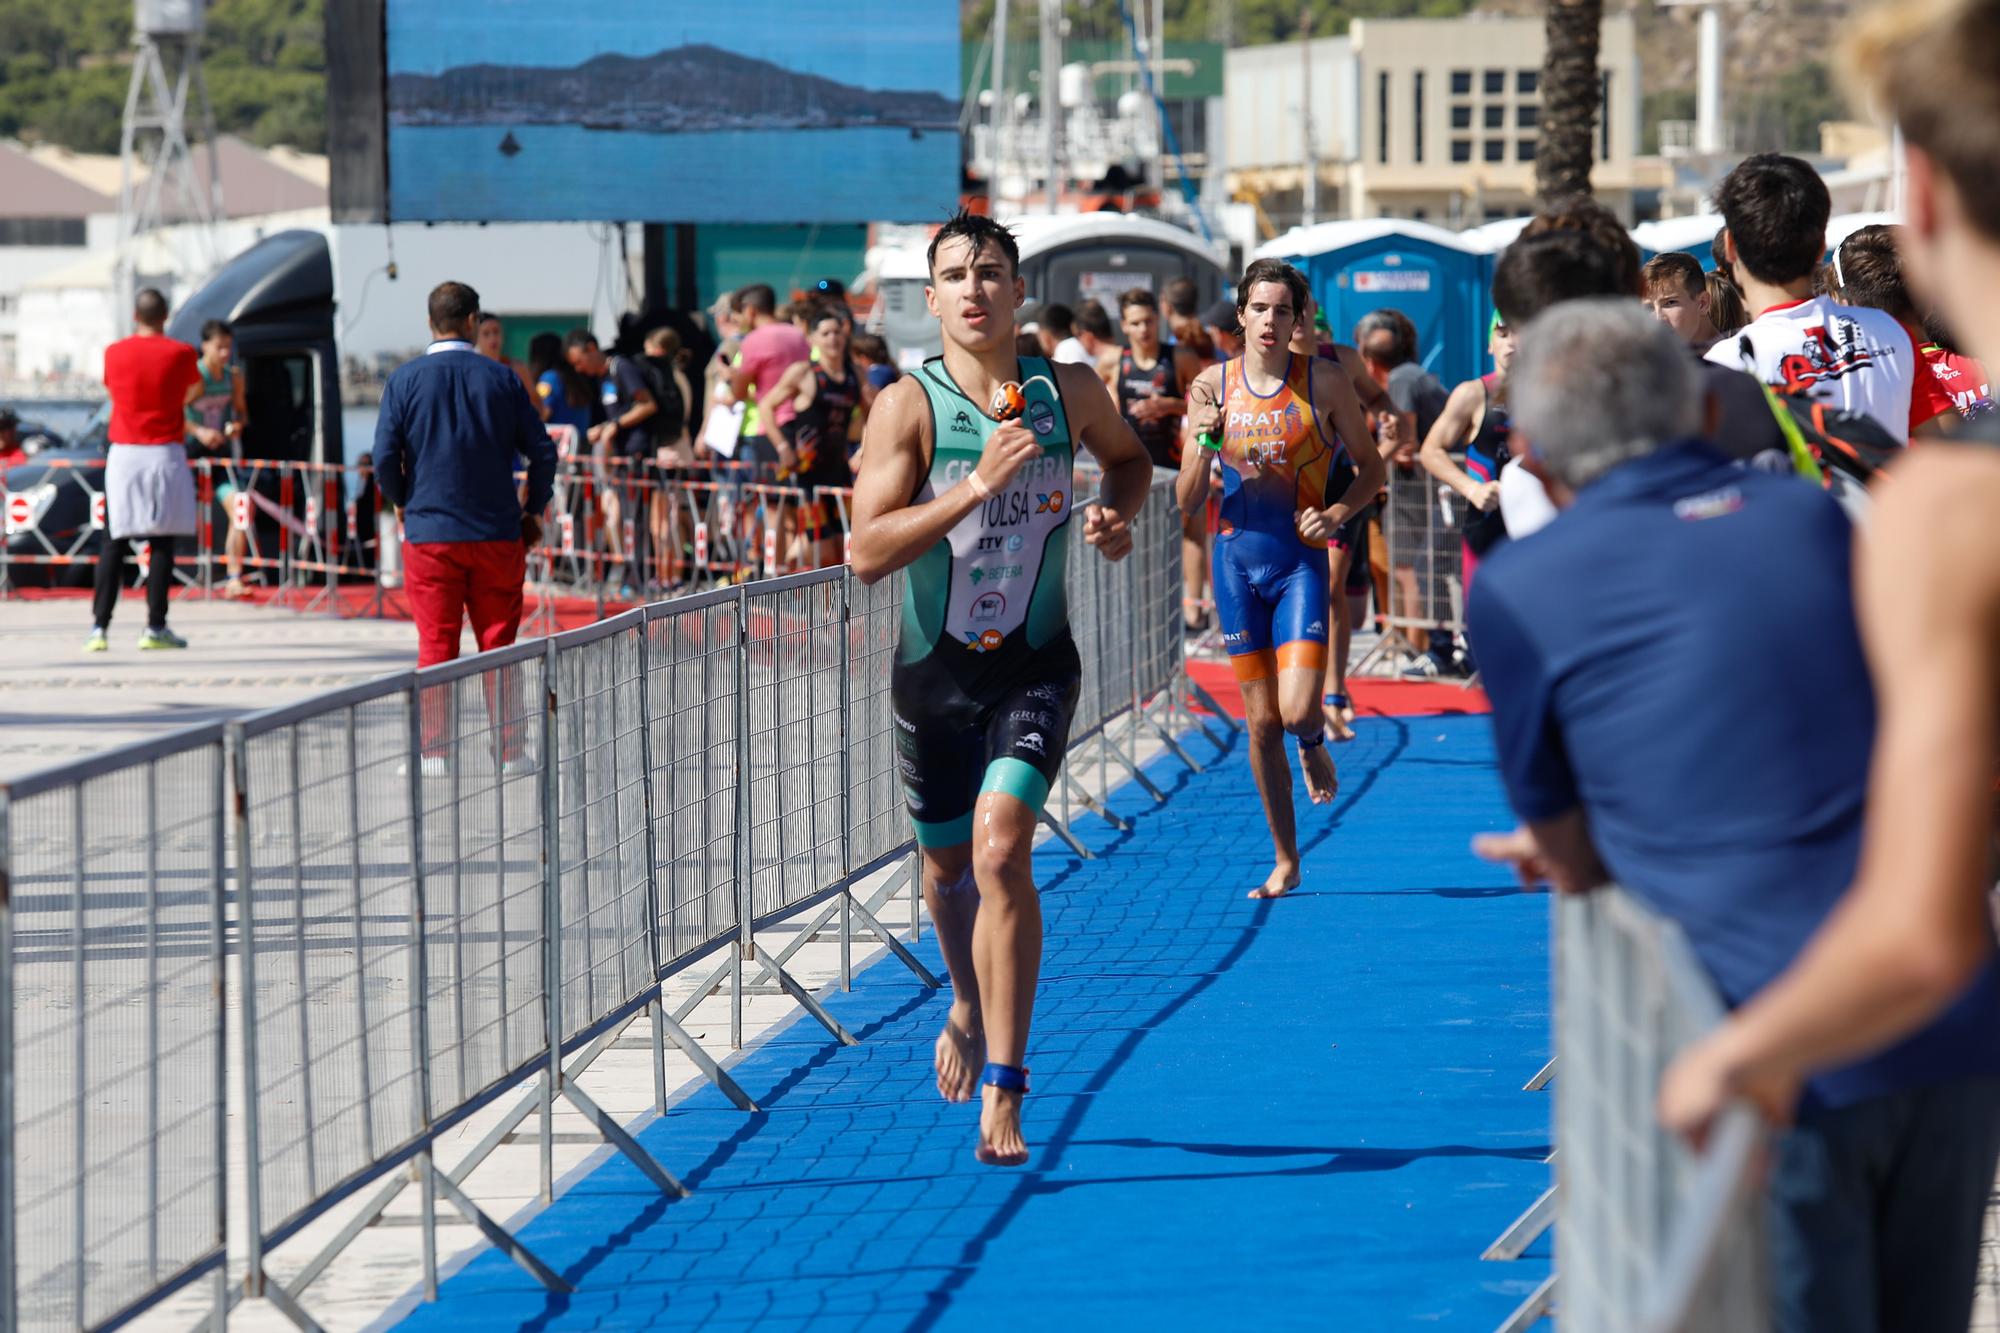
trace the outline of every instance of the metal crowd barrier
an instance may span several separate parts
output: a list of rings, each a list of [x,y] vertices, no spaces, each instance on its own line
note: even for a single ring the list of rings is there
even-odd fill
[[[1393,671],[1428,648],[1430,631],[1443,630],[1455,635],[1464,633],[1464,584],[1461,527],[1466,502],[1419,467],[1390,466],[1387,487],[1389,499],[1380,519],[1389,563],[1388,606],[1383,636],[1351,673],[1365,676],[1377,668]]]
[[[745,984],[772,983],[846,1044],[857,1042],[786,966],[838,913],[844,986],[856,919],[930,987],[940,984],[877,914],[918,872],[898,774],[889,684],[901,615],[901,578],[865,587],[843,566],[654,603],[581,629],[341,690],[0,785],[0,1125],[0,1328],[112,1328],[206,1274],[214,1276],[218,1327],[236,1299],[265,1298],[305,1330],[310,1283],[411,1184],[420,1190],[423,1290],[437,1292],[436,1202],[442,1198],[553,1292],[569,1285],[470,1199],[463,1182],[524,1121],[538,1118],[542,1196],[553,1197],[553,1104],[565,1099],[671,1200],[687,1190],[579,1087],[577,1078],[642,1011],[652,1018],[656,1106],[666,1106],[664,1043],[672,1040],[741,1109],[756,1105],[679,1024],[701,1000],[728,984],[732,1045],[741,1046]],[[1113,566],[1074,537],[1068,569],[1085,680],[1075,735],[1164,801],[1137,766],[1139,732],[1150,728],[1173,749],[1183,703],[1177,546],[1169,478],[1158,477],[1129,559]],[[270,1253],[364,1191],[372,1191],[285,1283],[271,1274]],[[236,1002],[244,1153],[230,1164],[224,1010]],[[226,1186],[233,1171],[245,1206],[245,1282],[225,1289]],[[455,1165],[435,1161],[440,1139],[481,1110],[511,1097],[505,1113]],[[1072,802],[1123,823],[1066,778],[1051,827],[1086,856],[1069,823]],[[727,957],[670,1013],[662,983],[719,953]],[[774,952],[769,929],[819,908],[819,915]],[[896,868],[865,900],[856,886]]]
[[[1559,1329],[1585,1333],[1624,1328],[1645,1333],[1755,1333],[1770,1326],[1770,1290],[1764,1202],[1758,1177],[1764,1130],[1754,1110],[1734,1105],[1721,1118],[1701,1153],[1659,1127],[1654,1105],[1660,1078],[1673,1056],[1723,1021],[1724,1005],[1678,928],[1617,887],[1582,895],[1556,895],[1554,958],[1557,1053],[1556,1270],[1500,1328],[1522,1331],[1553,1311]]]
[[[0,1327],[79,1329],[115,1326],[206,1274],[215,1282],[218,1310],[225,1296],[224,805],[224,732],[214,724],[104,754],[0,785],[0,1230]]]

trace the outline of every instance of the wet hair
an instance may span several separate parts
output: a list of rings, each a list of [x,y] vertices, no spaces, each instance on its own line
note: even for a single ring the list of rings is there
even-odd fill
[[[1112,321],[1109,314],[1098,301],[1089,301],[1078,311],[1075,320],[1075,328],[1078,333],[1088,333],[1103,342],[1112,341],[1115,335]]]
[[[1734,241],[1740,263],[1751,276],[1764,283],[1782,285],[1808,278],[1822,255],[1831,205],[1828,189],[1816,171],[1802,159],[1777,153],[1760,153],[1744,159],[1717,186],[1713,199]]]
[[[231,325],[226,321],[219,319],[209,319],[202,325],[200,333],[200,341],[205,344],[219,337],[233,338],[233,330]]]
[[[147,287],[137,292],[134,308],[134,318],[137,323],[148,328],[160,328],[164,326],[169,310],[166,298],[158,289]]]
[[[1690,299],[1697,299],[1705,290],[1705,275],[1699,263],[1692,255],[1682,251],[1668,251],[1659,254],[1646,263],[1641,273],[1645,293],[1649,296],[1659,289],[1673,287]]]
[[[1236,307],[1239,312],[1247,308],[1251,291],[1259,284],[1275,282],[1285,286],[1293,301],[1295,316],[1302,316],[1310,297],[1308,285],[1303,275],[1290,264],[1278,259],[1266,258],[1253,261],[1245,271],[1238,287]]]
[[[1846,54],[1863,83],[1900,128],[1906,142],[1922,150],[1955,186],[1971,226],[1990,244],[2000,244],[2000,0],[1902,0],[1877,7],[1858,21]]]
[[[477,292],[467,284],[448,280],[436,286],[428,297],[428,317],[431,330],[439,332],[458,331],[480,308],[480,300]]]
[[[1920,319],[1903,274],[1902,259],[1897,246],[1896,228],[1877,224],[1858,229],[1836,246],[1832,265],[1838,298],[1847,304],[1879,308],[1907,326],[1916,324]]]
[[[1413,322],[1401,310],[1385,307],[1367,313],[1356,325],[1353,334],[1355,343],[1365,354],[1367,337],[1378,330],[1390,333],[1392,341],[1385,361],[1391,368],[1417,360],[1417,334]]]
[[[1061,338],[1073,336],[1075,325],[1075,313],[1069,306],[1059,303],[1051,303],[1044,306],[1039,314],[1038,323],[1039,328]]]
[[[739,289],[735,297],[734,306],[740,312],[754,311],[769,316],[775,314],[777,307],[775,290],[769,284],[752,284]]]
[[[1126,310],[1136,306],[1157,312],[1159,308],[1159,301],[1149,289],[1141,288],[1133,288],[1126,291],[1121,295],[1118,302],[1121,318]]]
[[[1714,327],[1723,334],[1732,334],[1749,322],[1742,295],[1725,271],[1718,269],[1707,272],[1704,276],[1710,300],[1709,318]]]
[[[1172,280],[1166,284],[1161,293],[1161,303],[1172,316],[1184,319],[1194,319],[1198,313],[1199,295],[1196,283],[1185,277]]]
[[[1582,230],[1558,229],[1520,237],[1504,250],[1496,266],[1492,290],[1493,301],[1502,321],[1517,330],[1543,311],[1562,302],[1592,296],[1631,296],[1622,259],[1608,250],[1593,234]]]
[[[926,251],[927,268],[934,275],[936,271],[936,254],[947,241],[963,240],[970,242],[974,256],[989,242],[996,246],[1006,258],[1011,273],[1019,274],[1019,244],[1010,230],[994,219],[961,208],[946,221],[932,239]]]
[[[1579,195],[1565,198],[1539,211],[1522,230],[1520,237],[1524,238],[1552,231],[1575,231],[1592,237],[1614,263],[1619,287],[1615,294],[1643,297],[1640,251],[1625,226],[1610,209],[1593,198]]]

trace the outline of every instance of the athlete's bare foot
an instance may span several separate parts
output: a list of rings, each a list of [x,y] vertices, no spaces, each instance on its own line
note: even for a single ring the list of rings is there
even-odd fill
[[[1028,1149],[1021,1132],[1020,1117],[1022,1093],[988,1085],[982,1089],[983,1096],[978,1145],[975,1151],[975,1158],[984,1165],[1021,1166],[1028,1160]]]
[[[977,1073],[984,1063],[984,1043],[977,1014],[969,1007],[954,1003],[935,1045],[936,1086],[941,1097],[948,1102],[962,1103],[971,1101],[975,1090]]]
[[[1301,749],[1301,762],[1309,795],[1314,804],[1323,804],[1332,801],[1338,793],[1338,780],[1333,762],[1324,745]]]
[[[1327,705],[1323,707],[1324,721],[1328,739],[1337,742],[1349,742],[1355,739],[1356,734],[1344,714],[1344,710],[1332,705]]]
[[[1296,863],[1281,862],[1273,870],[1265,883],[1251,890],[1246,896],[1254,900],[1281,898],[1298,887],[1301,881],[1300,870]]]

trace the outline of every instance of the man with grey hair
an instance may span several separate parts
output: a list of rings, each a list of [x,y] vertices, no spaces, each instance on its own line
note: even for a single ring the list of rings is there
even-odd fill
[[[1672,333],[1627,297],[1556,303],[1524,329],[1509,379],[1521,464],[1540,474],[1563,515],[1539,533],[1495,551],[1472,588],[1467,621],[1493,705],[1498,763],[1521,829],[1475,839],[1476,851],[1570,892],[1613,880],[1680,925],[1729,1006],[1742,1005],[1784,971],[1838,903],[1858,865],[1875,711],[1851,596],[1851,525],[1834,499],[1800,480],[1741,468],[1701,438],[1697,370]],[[1877,1328],[1853,1273],[1880,1274],[1868,1291],[1900,1293],[1883,1309],[1919,1310],[1921,1292],[1966,1292],[2000,1130],[2000,989],[1989,981],[1902,1043],[1816,1077],[1800,1097],[1797,1124],[1781,1137],[1769,1186],[1779,1329]],[[1963,1305],[1953,1297],[1954,1318],[1884,1318],[1882,1329],[1962,1327]]]

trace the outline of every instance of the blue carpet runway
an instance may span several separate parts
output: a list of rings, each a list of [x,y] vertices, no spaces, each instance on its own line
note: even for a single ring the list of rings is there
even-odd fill
[[[871,968],[829,1006],[864,1042],[843,1050],[807,1019],[778,1032],[733,1071],[764,1110],[747,1117],[710,1089],[693,1094],[641,1137],[696,1193],[670,1205],[615,1157],[531,1222],[522,1237],[579,1290],[551,1298],[499,1253],[481,1255],[400,1326],[411,1329],[950,1329],[1493,1328],[1548,1271],[1547,1240],[1515,1264],[1482,1263],[1478,1254],[1548,1182],[1550,1099],[1519,1088],[1548,1054],[1547,904],[1465,850],[1473,831],[1508,826],[1484,717],[1364,720],[1359,741],[1335,748],[1343,789],[1334,807],[1299,806],[1308,849],[1303,889],[1273,904],[1242,897],[1269,869],[1269,844],[1241,741],[1198,776],[1165,759],[1148,770],[1171,794],[1159,807],[1128,786],[1113,804],[1136,823],[1125,836],[1085,815],[1076,829],[1105,858],[1082,863],[1053,841],[1036,856],[1049,940],[1031,1049],[1030,1167],[1009,1172],[973,1162],[977,1106],[945,1106],[934,1092],[930,1050],[948,1003],[891,961]]]

